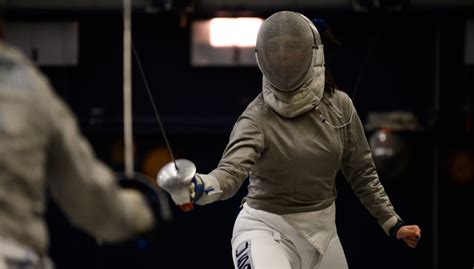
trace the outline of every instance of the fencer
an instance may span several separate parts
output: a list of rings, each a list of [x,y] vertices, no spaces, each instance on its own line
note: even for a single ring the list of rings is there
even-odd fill
[[[296,12],[282,11],[274,14],[263,22],[258,33],[256,47],[256,59],[263,76],[262,91],[248,106],[235,123],[227,146],[217,168],[207,174],[197,173],[193,176],[174,174],[171,180],[167,180],[168,170],[177,169],[172,165],[165,166],[158,175],[158,183],[166,189],[179,206],[190,202],[202,205],[229,198],[235,194],[245,180],[249,178],[248,192],[242,209],[235,222],[232,238],[232,249],[235,268],[329,268],[334,269],[347,268],[347,262],[337,232],[335,223],[336,175],[340,169],[361,202],[376,219],[387,235],[404,241],[411,247],[415,247],[421,235],[417,225],[406,225],[394,209],[379,179],[364,132],[363,127],[352,102],[348,95],[327,83],[325,77],[324,47],[318,30],[308,18]],[[181,182],[180,188],[171,188],[163,182]]]
[[[75,118],[67,107],[53,91],[48,81],[33,64],[17,50],[2,42],[0,46],[0,268],[5,269],[23,268],[28,269],[45,269],[53,266],[48,256],[48,237],[45,219],[46,195],[47,190],[73,224],[102,241],[115,242],[129,239],[153,229],[159,224],[157,206],[150,203],[153,199],[132,188],[121,188],[117,182],[115,174],[105,165],[96,158],[89,144],[79,131]]]

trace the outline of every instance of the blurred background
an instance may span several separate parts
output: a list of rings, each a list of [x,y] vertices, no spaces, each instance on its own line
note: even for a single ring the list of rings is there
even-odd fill
[[[474,138],[472,122],[474,86],[474,0],[270,0],[134,0],[132,34],[137,58],[133,59],[133,110],[136,169],[154,178],[161,166],[170,160],[161,132],[157,125],[138,65],[140,59],[144,75],[159,109],[175,155],[195,161],[199,172],[206,173],[216,167],[226,144],[234,121],[261,89],[261,75],[253,56],[253,42],[261,20],[280,10],[298,11],[313,19],[324,19],[340,43],[340,48],[326,48],[326,61],[341,89],[351,96],[365,126],[382,182],[398,212],[407,223],[420,225],[423,238],[415,251],[387,237],[359,202],[342,176],[338,177],[337,221],[339,233],[350,268],[473,268],[474,264]],[[122,0],[2,0],[5,22],[3,31],[6,41],[18,46],[39,65],[57,91],[73,109],[84,133],[94,146],[98,157],[118,171],[124,170],[122,121],[123,45]],[[48,211],[48,221],[51,238],[50,253],[58,268],[232,268],[230,241],[233,223],[246,190],[244,185],[239,193],[229,200],[197,208],[186,215],[173,207],[174,222],[157,241],[111,245],[104,245],[73,227],[51,200]]]

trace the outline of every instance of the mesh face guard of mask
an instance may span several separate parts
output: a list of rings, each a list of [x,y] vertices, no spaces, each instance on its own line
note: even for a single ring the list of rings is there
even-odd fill
[[[323,46],[321,42],[320,36],[314,24],[307,18],[301,14],[295,12],[283,11],[274,14],[265,20],[259,30],[255,52],[258,65],[263,74],[270,82],[273,86],[282,91],[289,92],[298,88],[310,78],[313,76],[313,66],[322,66],[324,62]]]

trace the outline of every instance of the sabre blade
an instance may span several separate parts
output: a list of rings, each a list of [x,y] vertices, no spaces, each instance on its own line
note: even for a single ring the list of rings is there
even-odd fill
[[[154,114],[164,138],[168,152],[169,152],[171,159],[177,171],[179,168],[177,164],[170,144],[168,139],[159,113],[152,94],[147,80],[144,71],[140,58],[132,41],[132,48],[134,56],[137,61],[138,66],[140,74],[144,83],[146,91],[154,112]]]

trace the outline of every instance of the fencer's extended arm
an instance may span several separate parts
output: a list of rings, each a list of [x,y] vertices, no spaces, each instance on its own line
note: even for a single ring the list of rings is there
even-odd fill
[[[395,224],[401,225],[401,219],[396,213],[381,183],[373,161],[372,154],[366,139],[363,126],[350,99],[347,96],[346,115],[348,119],[352,110],[354,111],[351,124],[345,129],[346,133],[346,141],[344,149],[343,161],[341,169],[343,174],[351,185],[353,190],[363,204],[373,216],[377,219],[379,224],[387,234],[391,234],[390,230]]]
[[[184,159],[179,159],[164,166],[158,174],[157,179],[158,185],[169,193],[175,203],[180,206],[183,211],[188,211],[192,209],[192,203],[203,205],[211,203],[218,200],[223,200],[231,197],[235,194],[249,174],[250,169],[254,164],[259,155],[263,150],[263,134],[257,124],[252,120],[242,115],[235,124],[230,136],[229,142],[225,150],[222,158],[217,168],[213,170],[210,174],[203,174],[195,173],[196,168],[192,162]]]
[[[46,106],[44,110],[45,124],[49,124],[47,130],[51,130],[48,143],[49,147],[46,176],[51,195],[72,223],[104,241],[120,241],[130,239],[140,233],[150,230],[154,224],[153,214],[142,195],[134,190],[120,188],[112,171],[96,158],[89,144],[79,131],[75,118],[63,102],[52,93],[42,99],[42,105]]]
[[[263,132],[259,126],[251,119],[243,115],[236,122],[231,133],[228,144],[225,150],[217,168],[207,175],[199,175],[204,179],[209,178],[209,181],[215,179],[218,183],[222,194],[219,196],[204,202],[208,203],[218,199],[223,200],[230,198],[235,194],[249,175],[250,170],[264,149],[264,137]]]

